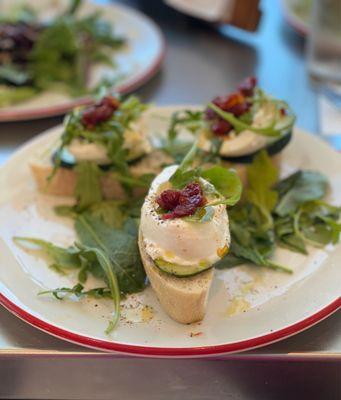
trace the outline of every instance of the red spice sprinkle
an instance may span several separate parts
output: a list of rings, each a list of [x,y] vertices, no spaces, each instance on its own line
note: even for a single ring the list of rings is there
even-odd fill
[[[171,219],[183,217],[193,215],[197,209],[205,204],[206,200],[203,194],[200,184],[196,182],[192,182],[187,185],[184,189],[180,190],[175,190],[169,189],[164,191],[157,197],[156,201],[160,207],[164,210],[168,212],[161,217],[164,219]]]
[[[112,115],[118,108],[120,104],[116,98],[112,96],[105,96],[98,102],[88,107],[84,110],[82,115],[81,122],[87,129],[93,129],[97,124],[108,120]]]

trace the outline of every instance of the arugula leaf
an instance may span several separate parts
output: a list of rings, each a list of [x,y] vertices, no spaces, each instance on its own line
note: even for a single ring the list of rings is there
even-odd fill
[[[35,249],[42,250],[51,258],[52,262],[50,267],[62,273],[67,272],[72,269],[77,269],[81,267],[81,261],[79,255],[79,250],[74,247],[63,248],[55,245],[47,241],[40,239],[25,237],[13,237],[14,242],[27,249]]]
[[[99,276],[105,280],[109,287],[110,294],[115,306],[115,313],[108,330],[108,334],[115,326],[119,320],[120,310],[120,292],[114,266],[105,251],[99,248],[76,243],[75,247],[64,248],[56,246],[49,242],[40,239],[20,237],[15,237],[14,241],[20,245],[23,245],[28,248],[27,244],[38,248],[44,251],[54,262],[51,267],[62,273],[71,269],[78,269],[90,271],[95,275]],[[62,299],[61,294],[74,294],[79,297],[85,295],[99,295],[107,296],[108,292],[104,287],[103,290],[93,289],[84,293],[82,284],[76,284],[72,289],[67,288],[55,289],[51,291],[44,291],[39,294],[51,293],[55,298]]]
[[[202,128],[203,124],[203,111],[182,110],[173,113],[171,119],[170,124],[168,130],[168,139],[170,143],[173,143],[177,137],[179,132],[179,128],[184,128],[193,133],[197,132],[198,129]]]
[[[76,244],[81,251],[82,252],[82,256],[90,261],[90,262],[96,260],[101,267],[103,271],[104,275],[109,287],[110,291],[115,307],[115,312],[114,316],[109,325],[106,331],[107,334],[111,332],[114,328],[118,322],[120,317],[120,289],[114,266],[108,255],[102,249],[95,247],[91,247],[79,244]]]
[[[219,166],[215,166],[201,172],[201,177],[211,183],[215,188],[224,198],[210,203],[211,207],[212,205],[225,204],[231,206],[235,205],[239,200],[241,196],[242,189],[242,185],[240,179],[235,171]]]
[[[199,170],[195,169],[189,170],[189,169],[193,162],[197,153],[198,147],[198,141],[195,141],[177,169],[174,173],[169,180],[173,187],[177,189],[181,189],[188,183],[192,181],[199,176]]]
[[[133,220],[128,219],[123,226],[123,229],[116,229],[111,227],[106,224],[97,216],[91,215],[88,211],[77,217],[75,221],[75,228],[78,236],[82,244],[89,247],[101,249],[107,256],[111,262],[117,278],[121,293],[133,293],[142,290],[145,286],[145,274],[139,254],[136,238],[137,232],[137,228],[136,224]]]
[[[277,137],[291,129],[292,129],[295,119],[294,115],[289,115],[285,118],[280,118],[280,113],[276,112],[273,119],[268,126],[264,127],[258,128],[254,126],[250,123],[245,122],[240,118],[235,117],[232,113],[227,112],[218,107],[214,103],[209,103],[208,108],[213,110],[218,116],[227,121],[233,126],[237,133],[245,130],[249,130],[258,134],[271,137]],[[277,106],[278,101],[272,100],[267,101]],[[284,107],[284,102],[279,102],[282,103]]]
[[[300,205],[306,202],[323,198],[326,195],[328,187],[328,183],[324,175],[316,171],[298,171],[287,178],[281,181],[274,187],[279,195],[279,201],[274,211],[280,216],[284,216],[295,212]]]
[[[88,207],[92,205],[102,201],[101,183],[100,180],[102,173],[98,166],[94,162],[84,161],[77,164],[75,168],[75,171],[77,178],[75,190],[75,196],[77,199],[78,206],[80,210],[86,209]]]
[[[37,294],[40,295],[45,295],[50,294],[54,296],[57,300],[62,300],[66,297],[70,297],[70,296],[74,295],[78,298],[87,297],[100,299],[103,298],[112,298],[111,293],[109,288],[103,287],[94,288],[89,290],[84,290],[84,285],[78,283],[71,288],[64,287],[51,290],[42,291]]]

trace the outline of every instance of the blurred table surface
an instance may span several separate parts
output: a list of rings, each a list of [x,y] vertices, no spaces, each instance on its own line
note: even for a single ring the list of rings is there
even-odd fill
[[[118,390],[122,399],[131,398],[134,391],[123,390],[114,377],[122,379],[122,373],[115,369],[114,358],[132,374],[141,375],[147,366],[159,380],[154,389],[159,388],[169,395],[163,397],[147,388],[140,392],[139,399],[183,399],[183,390],[195,381],[197,390],[192,389],[187,398],[203,399],[230,398],[246,399],[285,398],[291,391],[290,381],[296,385],[296,395],[300,394],[299,385],[310,376],[308,388],[302,393],[313,399],[322,390],[326,399],[340,398],[340,367],[341,353],[341,313],[330,317],[316,326],[287,340],[253,351],[214,361],[220,366],[212,367],[212,361],[187,361],[194,374],[182,382],[179,375],[188,373],[187,367],[183,372],[183,361],[157,360],[139,360],[120,356],[106,355],[55,339],[21,322],[0,307],[0,362],[0,379],[0,398],[92,398],[96,392],[100,398],[110,398],[107,390]],[[275,96],[288,101],[297,114],[297,126],[316,134],[318,129],[316,95],[307,78],[304,54],[304,40],[287,26],[282,16],[278,1],[267,0],[262,2],[263,16],[259,31],[255,33],[247,33],[228,26],[220,27],[211,26],[180,14],[164,5],[160,0],[117,1],[141,10],[159,24],[167,40],[167,54],[162,70],[137,92],[141,99],[159,104],[203,104],[216,95],[230,92],[243,77],[253,74],[257,76],[261,87]],[[21,145],[32,137],[62,121],[62,116],[40,120],[0,124],[0,165]],[[112,371],[112,375],[105,381],[103,377],[95,382],[90,377],[85,360],[97,359],[98,371]],[[205,374],[211,374],[212,368],[224,372],[224,379],[203,382]],[[287,363],[292,360],[300,360],[300,366],[291,372]],[[272,373],[274,364],[284,374],[279,378]],[[82,389],[73,387],[70,377],[79,383]],[[159,374],[167,368],[168,376]],[[246,373],[248,384],[242,383]],[[320,360],[325,364],[321,373]],[[276,397],[272,397],[271,393],[277,393]]]

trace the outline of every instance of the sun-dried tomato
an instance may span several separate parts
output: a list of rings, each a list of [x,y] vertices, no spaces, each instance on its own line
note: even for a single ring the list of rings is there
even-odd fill
[[[197,209],[205,204],[206,200],[203,194],[200,184],[196,182],[192,182],[187,185],[184,189],[180,190],[165,190],[157,197],[156,201],[161,208],[165,211],[168,211],[161,217],[164,219],[170,219],[179,218],[187,216],[194,214]]]
[[[238,86],[238,90],[228,95],[215,97],[211,102],[224,111],[232,114],[236,117],[239,117],[248,112],[251,107],[251,102],[246,98],[253,95],[257,81],[255,77],[248,77]],[[205,113],[205,117],[210,123],[213,134],[217,136],[226,136],[234,127],[227,121],[217,115],[212,109],[208,108]]]
[[[85,109],[82,114],[81,122],[87,129],[91,129],[95,128],[98,123],[104,122],[111,118],[114,112],[116,111],[120,104],[116,98],[112,96],[105,96],[98,102],[86,108]]]
[[[169,189],[171,190],[166,190],[161,193],[157,198],[157,202],[160,207],[165,210],[173,210],[179,203],[180,191],[176,190],[173,190]]]
[[[233,128],[231,124],[227,121],[224,120],[218,117],[216,121],[212,123],[211,128],[212,131],[214,135],[219,136],[223,136],[229,133]]]

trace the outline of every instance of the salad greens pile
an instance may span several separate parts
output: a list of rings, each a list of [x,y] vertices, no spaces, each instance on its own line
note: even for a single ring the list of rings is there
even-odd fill
[[[88,92],[87,79],[90,67],[96,63],[104,63],[114,67],[111,55],[113,50],[121,49],[126,40],[114,34],[111,23],[104,20],[98,11],[84,16],[79,16],[78,12],[82,4],[82,0],[70,0],[69,7],[59,15],[48,21],[42,22],[33,10],[27,7],[15,15],[3,16],[0,21],[0,29],[4,38],[8,35],[12,35],[10,39],[16,43],[17,37],[27,36],[26,43],[19,42],[10,49],[2,47],[2,43],[0,39],[0,106],[7,106],[27,99],[42,91],[49,89],[62,89],[72,96],[78,96]],[[13,34],[14,29],[18,30],[18,34]]]
[[[60,247],[44,240],[25,237],[15,237],[14,241],[18,244],[29,249],[35,248],[43,251],[51,260],[50,267],[62,274],[78,271],[78,283],[72,288],[59,288],[49,291],[44,291],[39,294],[51,294],[61,301],[66,296],[74,295],[78,297],[112,298],[115,306],[115,312],[113,318],[110,322],[107,330],[107,334],[113,330],[119,319],[120,311],[120,296],[138,292],[144,289],[146,284],[144,271],[137,244],[138,221],[136,217],[136,204],[117,201],[108,201],[93,205],[83,212],[78,213],[65,209],[60,213],[73,217],[75,230],[77,234],[78,240],[74,245],[66,248]],[[107,286],[92,288],[88,290],[83,290],[89,274],[104,280]]]
[[[314,171],[298,171],[283,180],[279,180],[278,169],[272,165],[269,157],[266,152],[262,151],[248,168],[248,188],[242,201],[235,207],[229,211],[231,238],[231,245],[229,254],[215,266],[221,269],[247,263],[258,265],[291,273],[291,269],[286,266],[278,265],[270,260],[278,246],[284,247],[296,252],[308,254],[307,245],[322,247],[330,243],[335,244],[339,241],[341,226],[339,222],[341,215],[341,208],[329,205],[321,200],[326,196],[328,188],[327,180],[321,173]]]

